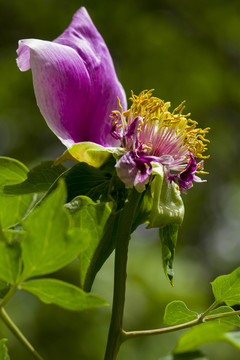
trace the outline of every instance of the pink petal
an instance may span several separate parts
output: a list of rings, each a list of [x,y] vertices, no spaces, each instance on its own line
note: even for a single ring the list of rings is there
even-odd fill
[[[21,71],[25,71],[31,68],[33,75],[33,84],[38,105],[43,116],[51,129],[68,148],[76,142],[89,141],[98,143],[104,146],[111,146],[116,144],[116,140],[110,135],[111,125],[111,120],[109,116],[112,110],[118,109],[117,95],[119,97],[125,111],[126,108],[126,98],[125,93],[117,78],[110,54],[104,41],[92,22],[85,8],[81,8],[74,16],[72,22],[62,35],[52,42],[33,39],[23,40],[19,42],[17,63]]]

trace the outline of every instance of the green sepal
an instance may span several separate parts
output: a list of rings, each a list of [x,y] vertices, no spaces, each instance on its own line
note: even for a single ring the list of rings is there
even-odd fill
[[[55,160],[55,165],[57,165],[65,161],[70,160],[79,162],[83,162],[89,164],[89,165],[97,168],[101,166],[106,162],[109,157],[111,153],[108,149],[98,144],[91,142],[80,142],[82,143],[77,143],[75,144],[70,148],[65,151],[59,158]]]
[[[158,172],[153,180],[151,184],[151,189],[153,201],[152,208],[149,218],[149,224],[147,228],[157,228],[165,226],[171,224],[176,224],[181,225],[184,217],[184,206],[178,186],[174,182],[170,183],[165,179],[165,174],[162,168],[162,172]]]

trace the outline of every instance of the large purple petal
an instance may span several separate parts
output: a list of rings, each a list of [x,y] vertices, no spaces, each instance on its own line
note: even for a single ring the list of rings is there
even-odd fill
[[[20,41],[18,51],[18,65],[21,71],[25,71],[31,68],[33,75],[34,90],[40,110],[49,126],[67,147],[75,143],[83,141],[90,141],[98,143],[104,146],[111,146],[116,144],[116,140],[111,136],[110,132],[112,123],[109,117],[111,111],[118,108],[117,95],[125,111],[126,107],[126,98],[125,93],[117,78],[110,54],[104,41],[92,22],[85,8],[81,8],[74,16],[72,22],[62,35],[52,42],[30,39]]]

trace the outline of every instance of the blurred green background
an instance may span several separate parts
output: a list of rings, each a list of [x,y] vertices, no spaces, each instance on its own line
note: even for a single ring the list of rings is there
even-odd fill
[[[180,233],[175,262],[175,287],[171,288],[163,274],[161,259],[161,249],[156,231],[146,231],[143,226],[134,236],[130,246],[125,323],[126,330],[154,328],[161,326],[163,310],[167,303],[175,299],[184,300],[192,310],[203,311],[212,301],[210,282],[217,276],[231,271],[240,265],[240,221],[239,217],[240,195],[239,181],[240,169],[239,159],[240,107],[240,1],[208,0],[195,1],[185,0],[125,0],[121,1],[93,0],[84,1],[68,0],[16,0],[6,1],[0,0],[0,28],[1,32],[0,55],[0,154],[18,159],[30,167],[42,160],[54,159],[64,151],[64,147],[48,128],[37,107],[34,96],[30,71],[22,74],[15,64],[17,41],[24,38],[38,38],[50,41],[60,35],[70,22],[73,14],[80,7],[85,5],[98,29],[103,36],[112,54],[118,75],[129,98],[131,89],[137,94],[144,89],[155,89],[155,95],[167,101],[171,101],[173,109],[183,100],[187,100],[187,109],[202,127],[211,126],[209,151],[211,158],[205,162],[205,169],[210,172],[207,183],[197,184],[183,196],[186,207],[186,215]],[[102,360],[104,352],[110,316],[110,307],[79,313],[70,313],[54,306],[43,305],[30,295],[21,293],[16,295],[7,306],[16,322],[46,360]],[[179,333],[130,341],[122,346],[118,360],[157,360],[171,351],[175,346]],[[111,304],[113,272],[113,260],[111,256],[100,272],[94,286],[94,291],[101,295]],[[240,359],[240,353],[227,344],[219,343],[202,347],[212,360]],[[28,360],[32,359],[1,323],[0,336],[7,337],[11,358],[15,360]],[[77,262],[54,275],[60,278],[78,284]]]

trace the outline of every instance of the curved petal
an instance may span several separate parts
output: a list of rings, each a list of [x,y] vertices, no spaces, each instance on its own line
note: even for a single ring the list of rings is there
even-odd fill
[[[126,110],[126,98],[125,93],[117,78],[112,60],[106,45],[91,20],[85,8],[81,8],[74,16],[72,22],[62,35],[52,42],[33,39],[23,40],[19,42],[17,63],[21,71],[25,71],[31,68],[33,75],[34,90],[40,110],[49,126],[65,145],[69,147],[75,143],[85,141],[92,141],[107,147],[118,143],[110,134],[112,122],[109,116],[113,110],[118,108],[117,96]]]
[[[90,80],[84,62],[72,48],[51,42],[33,39],[23,40],[19,42],[19,58],[18,63],[24,71],[27,67],[28,62],[32,70],[34,90],[38,105],[43,116],[51,129],[61,140],[67,147],[76,142],[81,135],[81,141],[85,136],[85,129],[88,117],[90,86]]]

